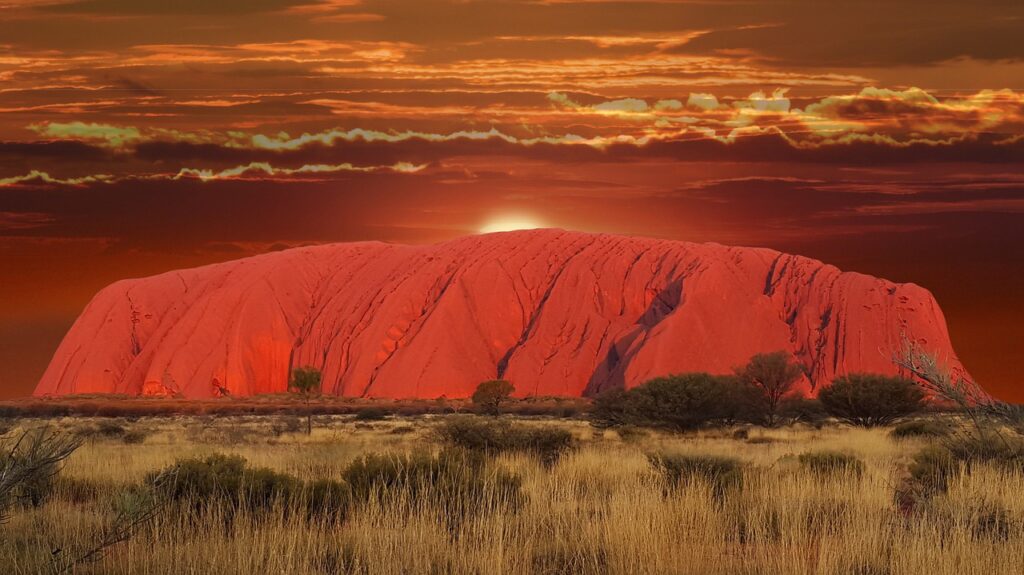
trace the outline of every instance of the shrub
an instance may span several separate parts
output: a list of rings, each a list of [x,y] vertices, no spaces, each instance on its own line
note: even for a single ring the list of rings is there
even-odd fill
[[[897,425],[890,431],[890,435],[895,438],[934,437],[947,437],[950,433],[950,429],[948,425],[936,421],[923,419],[920,419],[901,423]]]
[[[768,425],[775,425],[780,405],[785,397],[791,394],[796,384],[803,376],[803,367],[792,361],[790,355],[783,351],[754,355],[745,366],[736,369],[736,374],[741,381],[760,390],[763,399],[765,414]]]
[[[497,416],[500,412],[500,405],[508,400],[515,389],[513,385],[509,382],[504,380],[493,380],[480,383],[474,392],[471,398],[474,405],[476,405],[485,413]]]
[[[850,424],[868,427],[886,425],[920,411],[924,406],[924,393],[914,381],[904,378],[872,374],[853,374],[836,379],[831,385],[819,391],[819,400],[829,414]]]
[[[347,515],[351,500],[351,492],[349,486],[342,482],[322,479],[310,482],[305,485],[302,492],[307,511],[310,517],[343,518]]]
[[[598,428],[619,427],[630,427],[641,424],[641,421],[645,421],[641,413],[637,411],[636,406],[638,402],[634,400],[636,393],[619,388],[603,391],[595,397],[590,414],[591,424]]]
[[[709,483],[717,497],[723,495],[727,489],[737,486],[742,482],[742,463],[735,458],[699,455],[657,453],[659,454],[648,454],[648,459],[651,463],[663,476],[671,487],[677,487],[686,482],[698,478]]]
[[[353,461],[342,474],[356,501],[365,502],[375,498],[383,500],[405,494],[412,506],[435,503],[446,517],[454,518],[468,512],[479,511],[507,505],[516,506],[521,502],[520,481],[518,477],[490,467],[484,453],[447,449],[436,455],[422,453],[406,454],[369,454]]]
[[[143,443],[148,435],[146,432],[138,430],[132,430],[124,433],[121,437],[122,442],[126,444],[139,444]]]
[[[569,431],[552,426],[537,427],[513,424],[506,422],[481,421],[471,417],[452,417],[438,427],[437,432],[442,441],[459,448],[493,455],[502,453],[519,451],[535,455],[546,465],[552,465],[561,455],[575,447],[575,440]]]
[[[389,414],[387,410],[379,407],[365,407],[358,410],[355,414],[354,419],[357,421],[378,421],[386,419]]]
[[[123,436],[126,432],[125,427],[117,421],[113,420],[101,420],[95,427],[95,433],[102,436],[110,438]]]
[[[330,513],[342,518],[348,502],[348,486],[340,482],[318,481],[307,484],[292,476],[265,468],[250,468],[243,457],[215,454],[204,458],[181,459],[161,472],[149,475],[148,482],[161,494],[171,500],[181,502],[200,512],[219,507],[230,513],[242,508],[252,511],[267,511],[279,502],[287,509],[304,506],[312,514]]]
[[[969,470],[971,466],[977,463],[987,463],[1004,469],[1024,471],[1024,439],[1015,436],[993,435],[978,437],[966,436],[942,443],[955,461],[962,462]]]
[[[732,425],[738,423],[764,423],[766,419],[766,401],[757,388],[732,376],[715,376],[705,373],[688,373],[656,378],[630,390],[610,390],[596,397],[591,416],[592,422],[597,427],[632,425],[662,428],[674,431],[688,431],[711,425]]]
[[[792,396],[783,399],[778,408],[778,415],[779,419],[791,423],[804,423],[819,428],[827,420],[828,415],[820,401],[800,396]]]
[[[628,442],[635,441],[639,441],[648,437],[649,437],[649,432],[636,426],[627,425],[619,427],[615,430],[620,439]]]
[[[916,453],[909,468],[910,480],[920,494],[927,496],[946,491],[950,480],[958,470],[958,465],[949,449],[938,446],[930,446]]]
[[[845,453],[829,451],[803,453],[799,457],[800,465],[815,474],[826,475],[848,473],[859,477],[863,474],[864,464],[855,456]]]
[[[80,440],[72,436],[64,435],[44,426],[26,431],[10,442],[0,442],[0,523],[4,521],[10,504],[15,497],[25,498],[34,506],[39,506],[52,494],[55,478],[60,471],[62,463],[81,445]]]

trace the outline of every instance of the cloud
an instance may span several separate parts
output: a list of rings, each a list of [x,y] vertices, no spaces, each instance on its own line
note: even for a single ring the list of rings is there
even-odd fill
[[[295,169],[275,167],[265,162],[253,162],[247,165],[217,171],[206,169],[182,168],[172,179],[178,179],[189,177],[194,177],[204,181],[236,178],[254,173],[258,176],[288,176],[310,174],[344,172],[372,172],[386,170],[401,173],[414,173],[424,169],[426,165],[416,165],[403,162],[388,166],[355,166],[348,163],[333,165],[318,164],[314,165],[305,165]]]
[[[138,128],[96,123],[87,123],[76,121],[68,123],[50,122],[38,124],[29,124],[28,129],[48,138],[85,140],[86,141],[98,141],[112,147],[120,147],[124,145],[142,139],[142,133]]]
[[[49,173],[36,170],[32,170],[28,174],[4,178],[0,178],[0,187],[13,186],[21,184],[32,183],[58,184],[65,185],[76,186],[93,183],[104,183],[111,182],[115,180],[114,176],[101,174],[70,178],[58,178],[52,177]]]
[[[687,100],[687,107],[695,108],[703,110],[713,110],[719,108],[719,102],[715,95],[706,93],[690,93]]]

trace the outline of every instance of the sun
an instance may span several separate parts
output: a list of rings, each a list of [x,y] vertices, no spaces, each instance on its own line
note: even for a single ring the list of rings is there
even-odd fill
[[[524,215],[514,215],[510,214],[496,217],[486,222],[479,228],[479,232],[484,234],[489,233],[534,229],[545,227],[544,224],[535,218]]]

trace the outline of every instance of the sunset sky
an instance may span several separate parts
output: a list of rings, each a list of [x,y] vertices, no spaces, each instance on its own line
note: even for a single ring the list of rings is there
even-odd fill
[[[1024,93],[1024,4],[1018,0],[947,1],[793,0],[731,1],[475,0],[0,0],[0,398],[30,393],[61,337],[94,292],[111,281],[311,243],[370,239],[421,244],[521,224],[768,247],[815,257],[850,270],[923,285],[937,295],[962,361],[981,383],[1003,397],[1024,401]]]

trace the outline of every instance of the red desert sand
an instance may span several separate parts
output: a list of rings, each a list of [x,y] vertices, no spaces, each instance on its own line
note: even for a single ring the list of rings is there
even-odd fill
[[[467,237],[435,245],[419,246],[366,242],[305,247],[111,284],[96,295],[66,335],[37,388],[35,395],[102,393],[203,398],[221,395],[244,396],[285,391],[291,367],[314,366],[323,371],[323,393],[354,397],[407,398],[466,397],[481,381],[498,378],[512,380],[518,396],[590,395],[615,386],[635,386],[654,376],[691,371],[728,372],[761,351],[787,350],[807,369],[804,390],[810,394],[839,375],[854,372],[897,373],[891,359],[907,336],[959,370],[941,310],[927,289],[843,271],[815,260],[770,250],[552,230],[532,230]]]

